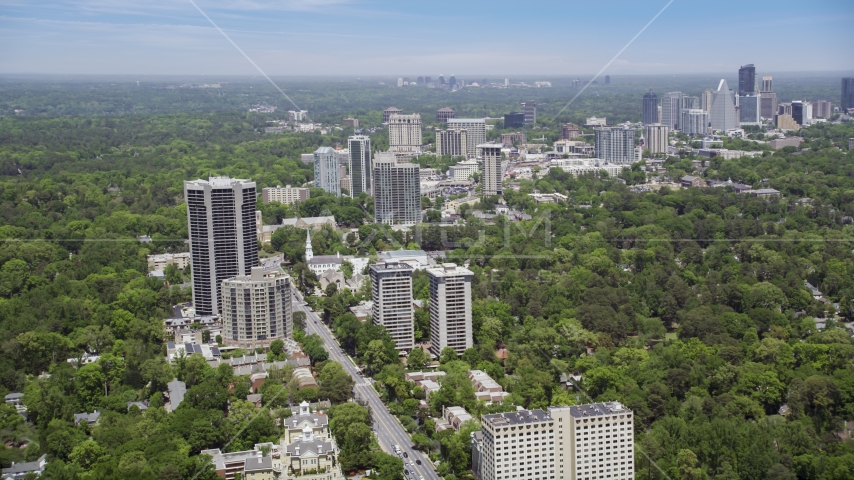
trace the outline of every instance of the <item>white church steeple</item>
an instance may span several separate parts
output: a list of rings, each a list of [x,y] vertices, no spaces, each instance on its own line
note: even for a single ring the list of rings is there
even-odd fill
[[[311,243],[310,233],[310,229],[308,229],[307,232],[307,236],[305,248],[305,260],[307,264],[313,257],[313,251]]]

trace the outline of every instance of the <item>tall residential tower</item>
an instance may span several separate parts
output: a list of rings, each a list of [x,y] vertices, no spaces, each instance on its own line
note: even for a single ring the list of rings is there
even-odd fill
[[[446,263],[439,266],[427,269],[430,282],[430,350],[437,358],[445,347],[451,347],[460,355],[467,349],[473,346],[471,295],[471,283],[473,272],[467,269],[452,263]]]
[[[381,153],[375,158],[373,176],[374,182],[373,187],[375,214],[375,222],[391,225],[395,224],[414,225],[420,221],[421,209],[419,165],[409,163],[398,163],[392,153]]]
[[[371,280],[373,308],[372,313],[373,324],[384,326],[399,350],[411,350],[414,346],[414,317],[412,287],[412,281],[413,267],[405,263],[389,262],[371,265],[369,269]]]
[[[349,163],[350,185],[350,198],[358,197],[363,191],[370,196],[372,191],[371,184],[372,165],[371,158],[371,146],[370,137],[363,135],[356,135],[348,138]]]

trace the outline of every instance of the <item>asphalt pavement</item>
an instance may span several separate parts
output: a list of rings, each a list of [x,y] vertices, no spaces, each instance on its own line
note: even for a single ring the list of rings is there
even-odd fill
[[[431,463],[423,453],[412,448],[412,442],[409,435],[398,421],[388,410],[372,386],[370,378],[362,376],[349,356],[345,354],[330,331],[316,314],[305,305],[300,294],[296,292],[294,302],[294,311],[302,311],[306,313],[306,324],[307,332],[319,335],[323,341],[331,359],[341,364],[345,370],[355,380],[354,394],[359,401],[368,402],[374,418],[373,425],[374,432],[380,446],[387,453],[395,455],[393,445],[399,445],[402,451],[408,453],[408,458],[402,458],[406,463],[404,468],[415,473],[408,476],[416,480],[422,477],[426,480],[440,480]],[[422,465],[409,466],[408,462],[420,460]]]

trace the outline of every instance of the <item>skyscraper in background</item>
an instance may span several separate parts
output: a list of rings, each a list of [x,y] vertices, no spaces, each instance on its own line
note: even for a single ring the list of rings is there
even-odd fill
[[[710,89],[706,89],[703,93],[701,99],[701,108],[705,111],[710,114],[713,95],[714,90]]]
[[[605,78],[605,84],[607,85],[611,83],[610,81],[611,79],[610,80],[610,75],[606,75]]]
[[[832,103],[824,100],[819,100],[812,103],[813,111],[813,118],[829,118],[832,114]]]
[[[652,154],[667,152],[669,130],[666,125],[656,124],[652,124],[644,126],[644,134],[645,148]]]
[[[724,131],[738,127],[738,120],[736,116],[734,96],[725,79],[721,79],[718,89],[713,94],[710,116],[711,128],[714,130]]]
[[[449,86],[453,88],[456,83],[456,77],[453,75],[452,74],[449,78],[448,83]]]
[[[809,102],[803,101],[791,101],[791,114],[794,120],[801,126],[810,125],[812,118],[812,106]]]
[[[398,163],[394,155],[390,153],[379,153],[374,160],[373,169],[373,192],[375,212],[375,222],[391,225],[397,224],[414,225],[420,221],[420,187],[419,166],[411,163]]]
[[[739,81],[738,88],[738,95],[742,96],[755,93],[756,89],[756,70],[754,64],[748,64],[740,68],[738,74]]]
[[[445,78],[444,76],[440,74],[438,78],[439,84],[441,85],[445,85]]]
[[[689,135],[703,135],[707,134],[708,122],[708,114],[701,109],[691,108],[682,109],[680,125],[682,133]]]
[[[668,92],[661,97],[661,124],[666,125],[673,130],[678,130],[682,104],[682,98],[684,94],[681,92]]]
[[[340,196],[340,179],[339,175],[340,171],[339,166],[338,153],[330,147],[319,147],[314,153],[315,187],[320,188],[327,192]]]
[[[658,122],[658,97],[651,88],[644,96],[643,101],[642,119],[644,125],[657,124]]]
[[[521,102],[520,104],[522,112],[524,115],[524,125],[532,125],[536,124],[536,103],[532,101],[528,101],[526,102]]]
[[[220,314],[221,282],[226,279],[242,275],[250,275],[252,268],[259,265],[255,214],[257,198],[255,182],[225,177],[211,177],[207,180],[184,181],[184,193],[187,206],[188,227],[193,281],[193,300],[197,315],[216,315]]]
[[[363,135],[356,135],[348,138],[349,163],[350,185],[350,198],[358,197],[360,193],[364,192],[369,195],[371,194],[371,177],[372,173],[371,158],[371,148],[370,137]]]
[[[761,91],[764,92],[769,92],[773,91],[773,80],[772,76],[763,76],[762,79],[762,87]]]
[[[458,118],[448,119],[448,129],[453,131],[466,130],[467,135],[466,140],[466,158],[473,159],[477,156],[476,146],[486,141],[486,128],[485,119]]]
[[[847,77],[842,79],[841,100],[840,106],[842,110],[846,110],[854,107],[854,77]]]
[[[476,148],[478,156],[482,157],[483,165],[482,194],[486,196],[502,195],[503,191],[502,182],[503,178],[501,150],[503,145],[498,143],[477,144]]]
[[[739,123],[746,125],[759,125],[761,121],[761,97],[755,95],[739,96]]]
[[[776,93],[773,92],[773,78],[770,76],[762,76],[762,88],[760,92],[760,117],[769,119],[773,118],[777,110],[777,98]]]
[[[422,122],[420,114],[410,114],[412,115],[394,114],[390,115],[388,123],[389,146],[389,150],[393,152],[420,152],[422,147]]]

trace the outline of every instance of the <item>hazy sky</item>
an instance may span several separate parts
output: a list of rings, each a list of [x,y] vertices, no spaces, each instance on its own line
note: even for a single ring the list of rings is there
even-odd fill
[[[417,1],[355,0],[194,0],[268,75],[305,75],[322,74],[407,76],[449,74],[520,75],[524,74],[571,75],[599,72],[669,0],[533,0],[521,1],[439,0]],[[255,68],[186,0],[0,0],[0,73],[143,74],[210,74],[255,75]],[[854,70],[854,0],[675,0],[612,64],[603,74],[697,73],[730,71],[745,63],[756,63],[758,72]]]

